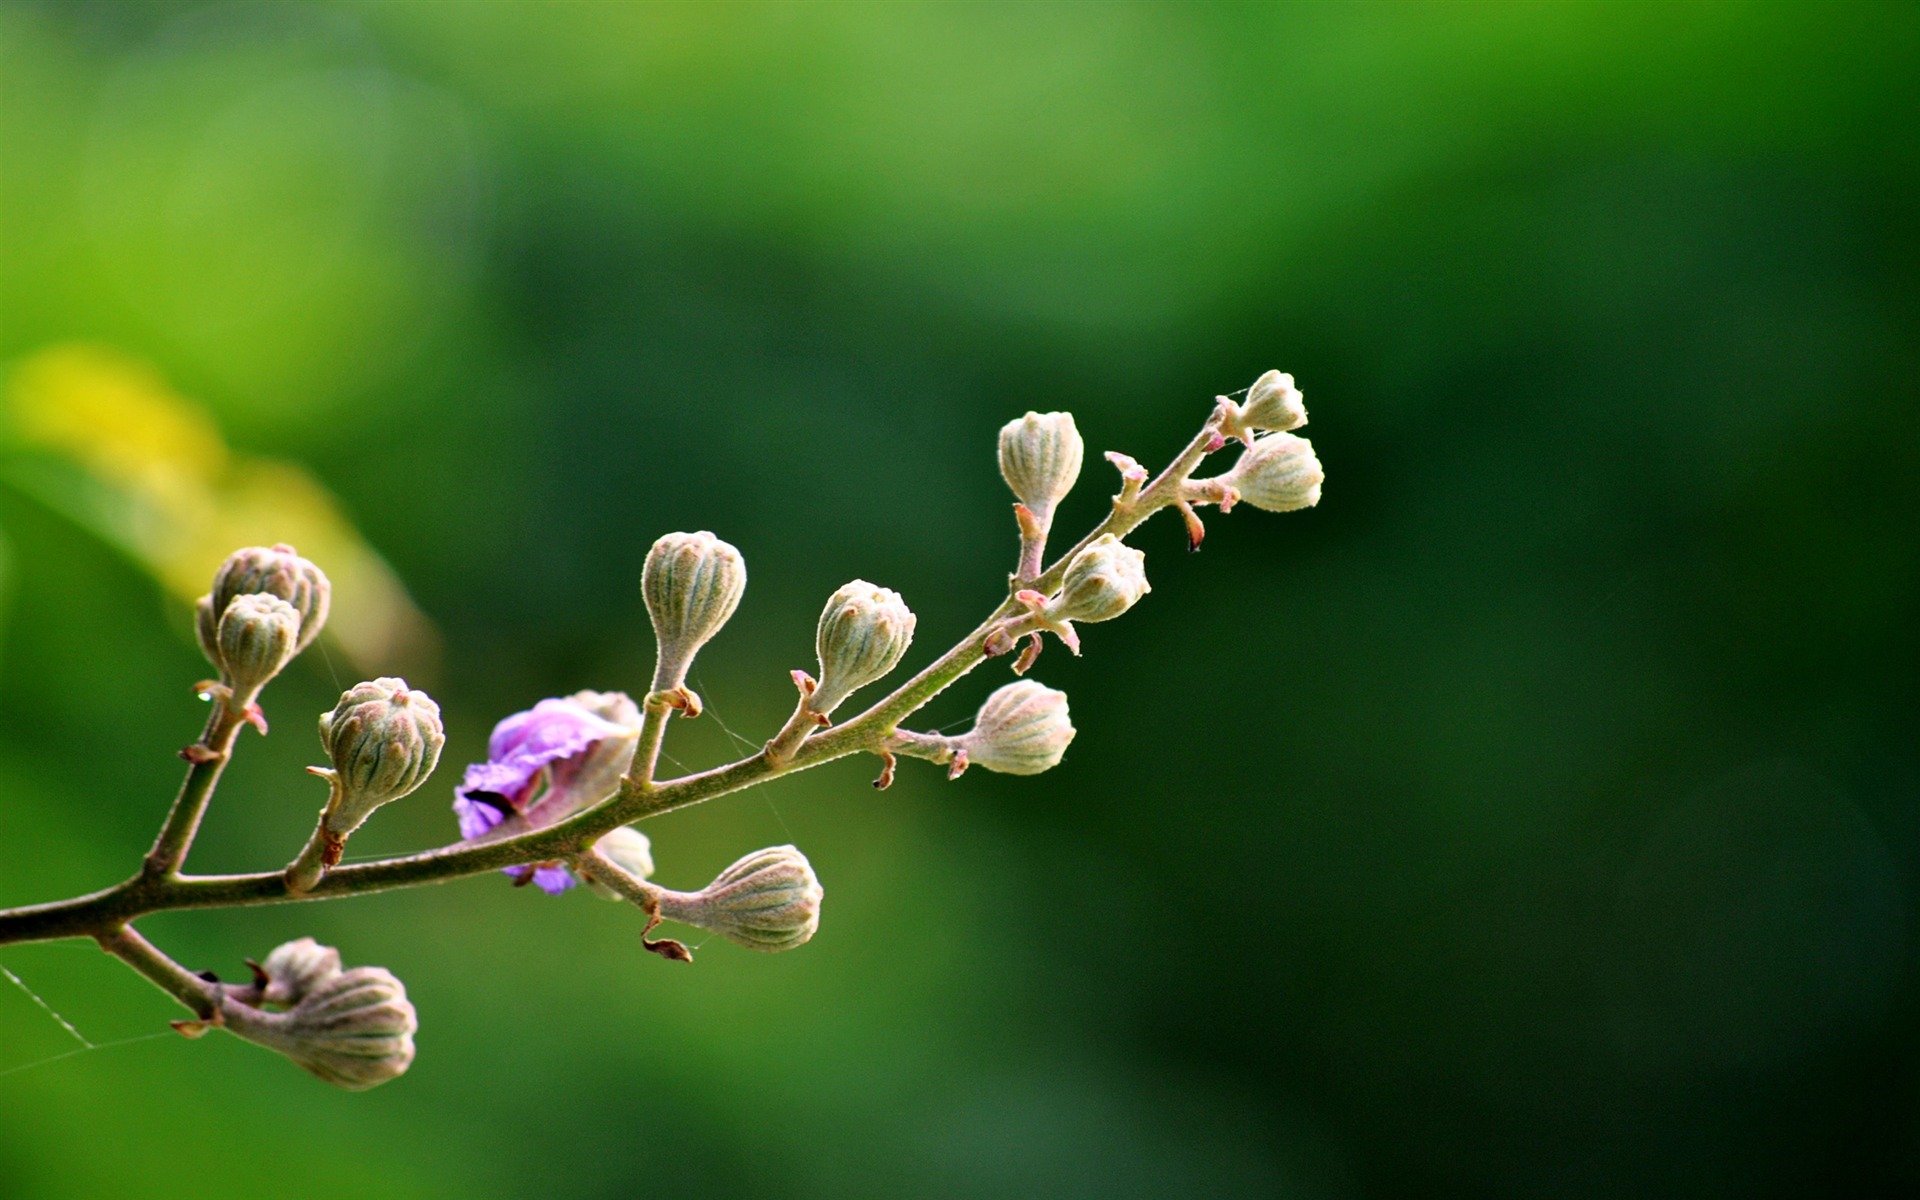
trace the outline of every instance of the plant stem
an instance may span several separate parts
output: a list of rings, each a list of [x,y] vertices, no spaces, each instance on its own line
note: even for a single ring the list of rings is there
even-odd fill
[[[583,877],[606,886],[653,917],[659,917],[661,898],[668,894],[666,890],[639,878],[618,865],[597,849],[590,848],[572,857],[570,863]]]
[[[807,696],[803,693],[794,711],[782,727],[766,745],[764,753],[773,763],[784,763],[790,760],[797,749],[809,735],[823,726],[808,707]]]
[[[634,760],[629,770],[628,779],[632,786],[643,790],[651,787],[662,747],[665,727],[674,710],[663,700],[655,700],[661,693],[653,693],[648,696],[643,706],[642,725],[637,741]]]
[[[196,755],[173,805],[143,864],[143,875],[152,878],[167,878],[177,874],[187,855],[244,720],[244,714],[226,697],[216,695],[213,709],[201,738],[183,753]]]
[[[217,985],[210,984],[179,965],[128,925],[119,924],[96,935],[96,939],[103,950],[119,958],[204,1020],[213,1018],[218,1009]]]
[[[329,857],[337,860],[345,838],[332,833],[326,822],[326,808],[323,808],[312,835],[299,854],[283,872],[291,892],[297,895],[311,891],[327,870]]]

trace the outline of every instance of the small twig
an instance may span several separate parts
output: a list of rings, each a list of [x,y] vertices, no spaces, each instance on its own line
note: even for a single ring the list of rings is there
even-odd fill
[[[190,764],[185,781],[143,865],[143,874],[153,879],[175,876],[184,862],[227,761],[240,728],[247,722],[244,710],[235,710],[223,690],[212,694],[213,709],[201,738],[181,752]]]

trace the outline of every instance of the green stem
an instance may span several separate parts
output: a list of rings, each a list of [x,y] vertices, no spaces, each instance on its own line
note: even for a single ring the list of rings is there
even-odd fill
[[[103,950],[119,958],[204,1020],[213,1018],[219,1006],[216,987],[183,968],[129,926],[122,924],[111,927],[95,936]]]
[[[585,878],[603,884],[651,915],[658,916],[660,911],[660,899],[665,890],[639,878],[618,865],[597,849],[590,848],[570,858],[571,865]]]
[[[226,698],[217,696],[202,737],[183,753],[202,756],[189,767],[187,776],[143,866],[143,874],[157,879],[176,875],[185,860],[224,767],[231,756],[232,745],[244,721],[244,714]]]
[[[643,706],[642,725],[637,741],[634,759],[627,778],[633,786],[642,789],[651,788],[664,739],[664,730],[674,710],[664,700],[656,699],[662,693],[653,693],[648,696]]]
[[[784,763],[790,761],[795,752],[810,734],[822,728],[821,722],[817,719],[808,706],[808,697],[803,693],[794,711],[783,726],[767,744],[764,753],[774,763]]]
[[[328,858],[337,860],[345,838],[332,832],[326,822],[326,811],[324,807],[313,833],[300,853],[283,872],[291,892],[298,895],[310,892],[326,872]]]

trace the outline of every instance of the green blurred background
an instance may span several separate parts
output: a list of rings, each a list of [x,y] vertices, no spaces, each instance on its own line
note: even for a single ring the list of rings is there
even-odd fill
[[[158,1037],[45,1063],[78,1043],[0,978],[0,1196],[156,1195],[155,1171],[209,1189],[420,1197],[1806,1196],[1911,1194],[1920,1184],[1920,984],[1912,951],[1920,855],[1920,454],[1913,382],[1920,373],[1920,9],[1905,4],[1091,5],[192,4],[123,2],[0,6],[0,597],[0,905],[56,898],[120,879],[151,839],[201,716],[186,602],[231,545],[285,537],[336,573],[341,635],[268,693],[275,736],[246,743],[194,855],[199,870],[268,869],[292,855],[320,800],[310,722],[355,675],[405,671],[445,704],[451,741],[439,779],[356,837],[355,854],[433,846],[451,835],[450,788],[498,718],[552,693],[646,686],[652,646],[635,582],[646,545],[668,529],[713,529],[742,548],[754,574],[743,608],[695,672],[714,718],[675,726],[667,752],[694,769],[777,727],[823,597],[854,575],[899,588],[919,612],[918,666],[995,602],[1014,549],[993,431],[1026,408],[1074,410],[1091,447],[1163,463],[1225,392],[1276,366],[1300,379],[1331,483],[1317,511],[1216,517],[1197,557],[1167,517],[1142,530],[1154,595],[1036,673],[1071,694],[1080,735],[1062,768],[1032,780],[907,765],[880,796],[850,761],[651,823],[663,883],[693,887],[747,848],[794,840],[829,891],[822,933],[800,952],[763,959],[714,939],[686,969],[639,952],[635,914],[579,893],[548,900],[494,878],[318,906],[153,916],[142,928],[188,963],[239,976],[241,959],[306,933],[404,977],[424,1022],[414,1070],[372,1094],[340,1094],[236,1039]],[[163,1032],[171,1002],[85,943],[5,947],[0,962],[96,1043]],[[961,720],[1004,675],[992,666],[935,704],[929,724]],[[1113,479],[1094,454],[1063,523],[1097,520]]]

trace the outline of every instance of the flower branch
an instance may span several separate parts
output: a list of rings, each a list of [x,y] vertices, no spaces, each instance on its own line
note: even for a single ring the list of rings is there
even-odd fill
[[[413,793],[435,769],[444,740],[438,704],[397,678],[356,684],[320,722],[328,796],[304,849],[281,871],[197,877],[179,873],[242,725],[267,726],[256,699],[264,686],[319,633],[331,594],[324,573],[286,546],[242,550],[226,561],[196,612],[196,635],[221,677],[200,687],[215,706],[200,740],[187,748],[188,776],[141,870],[120,885],[70,900],[0,911],[0,944],[88,936],[194,1012],[176,1027],[192,1037],[218,1027],[282,1053],[321,1079],[355,1089],[400,1075],[413,1058],[414,1012],[397,978],[376,966],[342,970],[337,952],[304,939],[278,947],[242,986],[187,972],[129,925],[147,912],[330,900],[499,871],[556,895],[578,885],[642,911],[642,946],[671,960],[693,960],[683,942],[650,936],[663,920],[704,928],[752,950],[777,953],[806,943],[818,928],[823,889],[806,856],[790,845],[749,852],[699,891],[681,892],[655,884],[652,844],[634,823],[860,752],[883,759],[878,788],[892,783],[900,757],[933,761],[955,778],[971,767],[1029,776],[1057,766],[1075,735],[1064,693],[1024,678],[988,695],[969,730],[956,736],[900,729],[900,723],[989,658],[1013,653],[1015,674],[1027,674],[1050,636],[1080,653],[1077,625],[1119,618],[1150,591],[1142,554],[1124,539],[1163,507],[1180,511],[1195,550],[1205,533],[1195,509],[1208,504],[1284,511],[1317,504],[1323,473],[1309,443],[1287,432],[1306,420],[1292,377],[1267,372],[1239,403],[1222,396],[1200,431],[1157,477],[1125,454],[1106,454],[1121,476],[1108,516],[1050,565],[1043,565],[1055,507],[1077,481],[1085,450],[1070,413],[1027,414],[1000,431],[1000,470],[1014,494],[1019,547],[1006,598],[974,630],[889,693],[839,725],[833,715],[851,695],[892,673],[911,645],[917,620],[898,592],[855,579],[831,595],[815,628],[818,675],[792,670],[799,694],[793,713],[759,752],[723,766],[661,782],[654,777],[671,717],[698,718],[704,706],[685,681],[695,657],[736,612],[747,581],[741,552],[708,532],[667,534],[650,548],[640,582],[659,648],[651,687],[638,704],[622,693],[583,692],[543,701],[495,726],[485,761],[467,767],[453,804],[462,841],[427,852],[351,865],[341,861],[347,838],[379,808]],[[1195,480],[1199,465],[1234,439],[1246,447],[1227,473]]]

